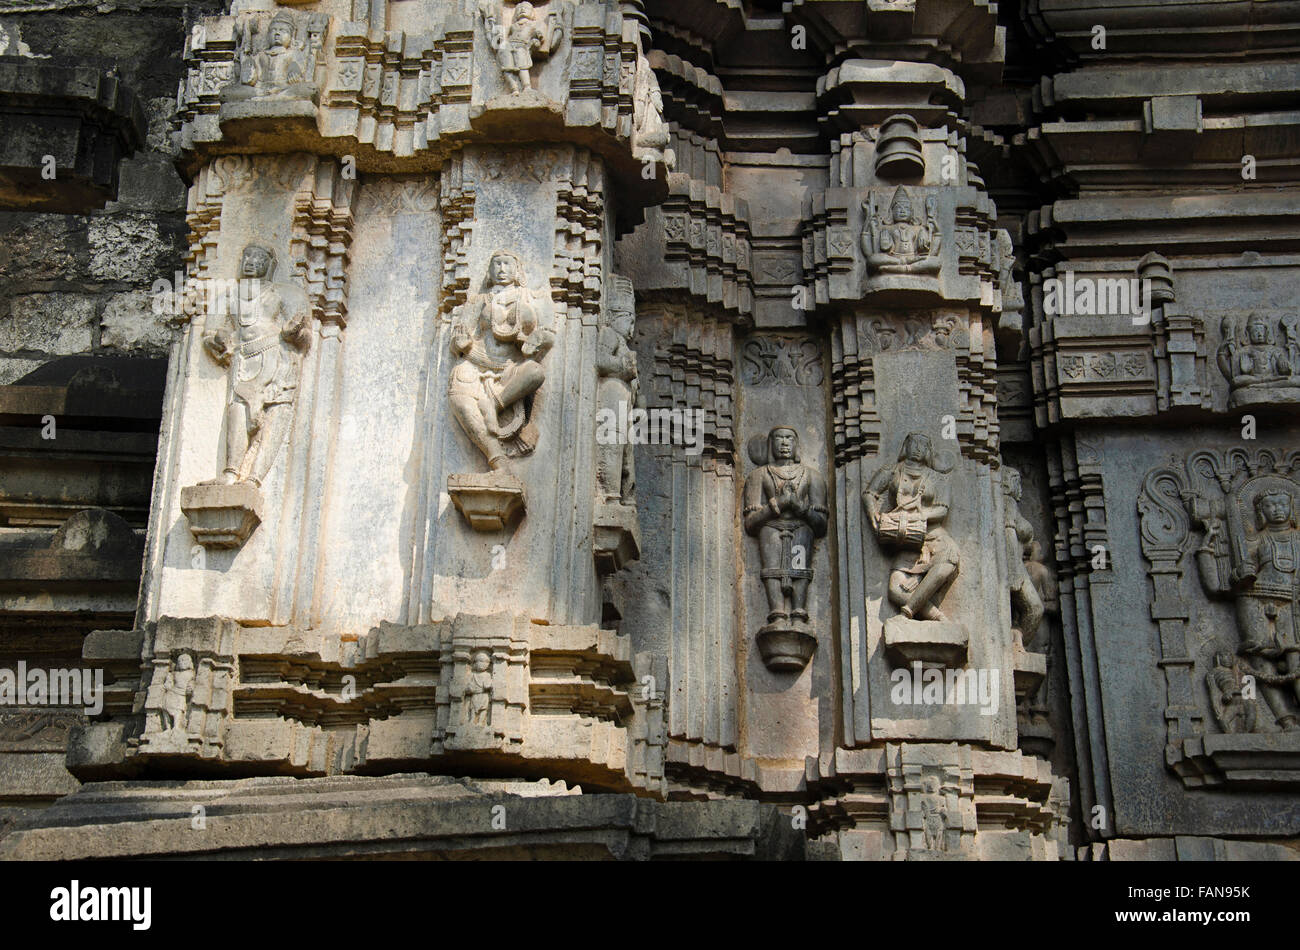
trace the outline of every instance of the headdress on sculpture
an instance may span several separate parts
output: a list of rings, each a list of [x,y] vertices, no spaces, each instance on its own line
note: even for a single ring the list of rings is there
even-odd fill
[[[896,223],[900,221],[911,221],[913,215],[911,199],[901,184],[896,190],[891,201],[890,212],[892,220]]]
[[[296,31],[296,25],[293,17],[288,11],[281,11],[273,16],[270,21],[268,27],[268,36],[273,35],[276,29],[281,26],[288,30],[291,37],[295,35]]]
[[[635,312],[635,293],[633,283],[629,278],[618,275],[614,275],[611,282],[609,296],[608,309],[611,314],[619,312]]]

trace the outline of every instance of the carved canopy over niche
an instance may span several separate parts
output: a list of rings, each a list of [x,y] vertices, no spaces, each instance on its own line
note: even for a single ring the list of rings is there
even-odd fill
[[[1257,789],[1300,786],[1300,581],[1300,451],[1234,448],[1224,451],[1202,450],[1189,455],[1184,465],[1153,469],[1147,474],[1138,501],[1142,549],[1149,562],[1154,595],[1150,612],[1160,626],[1161,664],[1166,674],[1167,763],[1190,786],[1226,784]],[[1211,611],[1197,608],[1183,577],[1189,570],[1189,551],[1206,597],[1230,603],[1236,621],[1216,628]]]

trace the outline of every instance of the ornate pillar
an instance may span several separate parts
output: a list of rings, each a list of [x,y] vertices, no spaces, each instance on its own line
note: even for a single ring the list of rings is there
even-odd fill
[[[643,54],[640,6],[557,0],[538,4],[475,0],[429,5],[321,1],[304,7],[249,0],[196,25],[188,44],[179,138],[191,184],[190,321],[173,355],[144,586],[135,632],[96,632],[86,649],[122,670],[141,665],[111,687],[110,720],[92,725],[71,754],[72,767],[87,776],[162,774],[178,760],[202,760],[211,772],[323,774],[408,768],[543,774],[601,788],[663,793],[665,663],[632,653],[628,637],[604,628],[607,578],[639,555],[635,478],[598,430],[599,414],[635,403],[639,379],[631,344],[636,306],[630,283],[613,272],[613,238],[665,197],[672,159],[656,81]]]

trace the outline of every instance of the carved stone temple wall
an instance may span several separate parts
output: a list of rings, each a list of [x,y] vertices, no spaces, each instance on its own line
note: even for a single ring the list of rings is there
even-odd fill
[[[7,1],[0,10],[0,179],[0,857],[460,855],[895,860],[1283,859],[1300,842],[1300,157],[1296,8],[1281,2],[1258,16],[1221,1],[1123,7],[1104,1],[984,4],[955,0],[232,0],[91,12],[80,0]],[[14,688],[19,664],[103,683],[94,704]],[[153,818],[197,803],[212,811],[219,835],[183,836]],[[483,801],[515,808],[509,832],[481,822]]]

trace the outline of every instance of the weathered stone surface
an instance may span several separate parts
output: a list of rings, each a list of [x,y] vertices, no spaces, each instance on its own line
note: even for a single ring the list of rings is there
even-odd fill
[[[16,353],[67,355],[83,352],[91,348],[95,333],[96,303],[93,298],[76,294],[56,293],[24,295],[12,298],[0,322],[0,350]]]
[[[0,393],[0,658],[18,660],[50,632],[48,656],[109,672],[102,715],[62,726],[24,717],[0,756],[26,756],[0,801],[54,801],[75,778],[88,786],[1,839],[6,855],[345,856],[772,856],[867,860],[1231,859],[1290,855],[1300,828],[1286,797],[1300,784],[1300,458],[1295,451],[1300,385],[1296,212],[1295,10],[1271,6],[1268,21],[1213,1],[1114,10],[1091,0],[1001,9],[924,0],[749,5],[698,0],[239,3],[178,10],[48,11],[7,18],[0,42],[23,71],[79,68],[136,88],[148,118],[141,153],[118,162],[117,201],[90,216],[0,215],[0,378],[26,378]],[[168,355],[152,405],[91,354]],[[201,797],[216,802],[213,838],[192,840],[158,814]],[[473,824],[499,790],[510,816],[504,829]],[[501,787],[410,774],[493,776]],[[60,378],[57,356],[90,361]]]
[[[133,291],[113,296],[108,300],[100,316],[100,344],[103,349],[136,355],[166,356],[173,335],[171,329],[154,310],[154,295],[145,291]]]
[[[0,859],[47,860],[136,856],[276,860],[379,857],[445,859],[470,856],[506,860],[608,860],[685,859],[796,860],[804,858],[804,837],[775,806],[749,802],[670,803],[645,801],[630,795],[590,795],[561,783],[457,779],[419,774],[399,774],[385,777],[305,780],[263,778],[229,782],[172,782],[170,788],[119,782],[90,787],[62,800],[58,808],[14,823],[0,839]],[[201,833],[191,830],[192,805],[205,808],[205,828]]]
[[[97,208],[116,195],[119,164],[123,157],[139,147],[144,137],[144,118],[135,94],[116,77],[91,68],[58,66],[23,55],[6,57],[0,64],[0,113],[4,118],[5,135],[0,145],[0,206],[43,211],[76,212]]]

